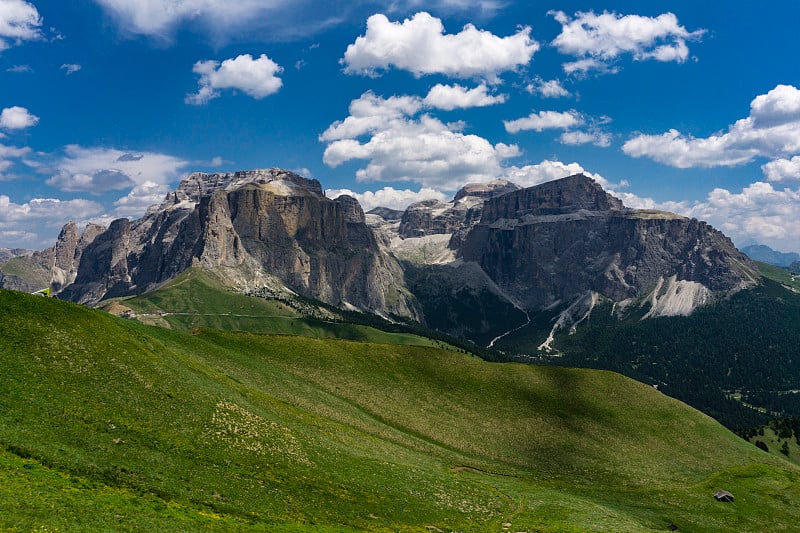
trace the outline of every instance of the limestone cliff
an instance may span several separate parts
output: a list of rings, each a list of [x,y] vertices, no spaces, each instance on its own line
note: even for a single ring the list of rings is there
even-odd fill
[[[54,246],[44,250],[19,255],[8,260],[0,269],[0,287],[8,289],[30,292],[50,287],[53,294],[57,294],[66,286],[75,280],[83,251],[106,228],[97,224],[89,223],[81,233],[75,221],[69,221],[62,229]]]
[[[225,270],[232,286],[254,288],[276,278],[294,292],[335,305],[351,306],[375,313],[419,318],[413,299],[404,288],[403,272],[396,260],[382,252],[374,235],[364,222],[365,215],[355,199],[348,197],[332,200],[325,197],[319,183],[280,169],[270,169],[224,174],[191,174],[158,206],[151,209],[138,221],[117,220],[86,249],[75,282],[62,293],[66,298],[83,303],[93,303],[109,297],[147,292],[192,266]]]
[[[726,236],[701,221],[663,212],[626,209],[620,201],[606,193],[597,183],[584,175],[576,175],[490,199],[484,204],[481,221],[468,235],[461,250],[463,260],[477,262],[497,285],[516,297],[526,308],[540,308],[559,302],[569,301],[589,290],[616,301],[644,296],[666,278],[699,283],[711,291],[731,291],[753,285],[758,277],[756,267]]]

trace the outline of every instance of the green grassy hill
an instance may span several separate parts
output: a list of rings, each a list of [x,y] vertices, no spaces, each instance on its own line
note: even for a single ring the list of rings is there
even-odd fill
[[[211,530],[314,531],[662,531],[674,524],[681,531],[789,531],[800,522],[800,469],[779,457],[762,452],[703,415],[649,387],[610,372],[491,363],[451,351],[422,347],[217,331],[183,332],[147,326],[67,303],[0,290],[0,529],[13,531],[94,530],[185,531]],[[710,494],[721,487],[737,496],[734,504],[717,503]]]
[[[247,296],[225,288],[222,280],[216,278],[214,273],[192,267],[157,290],[132,298],[117,299],[105,303],[104,308],[114,314],[122,314],[129,310],[134,312],[140,322],[186,331],[201,327],[233,331],[245,331],[276,334],[297,335],[316,338],[334,338],[381,343],[437,346],[443,344],[427,338],[413,334],[385,332],[372,327],[329,319],[304,316],[291,306],[279,301]]]

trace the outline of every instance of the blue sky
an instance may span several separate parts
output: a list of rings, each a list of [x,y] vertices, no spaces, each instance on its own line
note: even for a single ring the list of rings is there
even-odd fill
[[[706,220],[732,237],[738,246],[761,242],[783,251],[800,251],[800,75],[795,58],[800,57],[800,2],[777,0],[764,9],[753,2],[515,2],[511,0],[413,0],[325,2],[299,0],[0,0],[0,247],[42,248],[51,244],[64,221],[108,221],[123,216],[138,217],[191,171],[226,171],[277,166],[319,179],[330,195],[350,191],[368,209],[380,204],[398,208],[429,196],[447,200],[464,183],[503,178],[528,186],[579,171],[587,172],[631,206],[665,209]]]

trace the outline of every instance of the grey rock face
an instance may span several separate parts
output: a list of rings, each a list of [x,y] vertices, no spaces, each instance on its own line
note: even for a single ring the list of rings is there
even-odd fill
[[[79,236],[75,225],[65,227],[56,247],[30,256],[40,266],[42,278],[61,271],[62,297],[83,303],[152,290],[194,265],[221,271],[233,286],[252,290],[277,280],[297,293],[340,306],[352,306],[376,313],[425,320],[422,313],[442,315],[440,327],[454,333],[474,329],[477,336],[492,336],[504,324],[492,322],[498,316],[521,317],[523,312],[571,300],[590,291],[617,301],[644,297],[669,278],[676,292],[681,281],[702,283],[702,290],[729,292],[753,285],[759,277],[755,265],[722,234],[702,222],[663,212],[628,209],[589,178],[579,174],[526,189],[501,181],[464,187],[451,202],[425,201],[412,205],[399,218],[393,210],[374,210],[366,216],[354,197],[326,198],[319,183],[278,168],[223,174],[193,174],[140,220],[117,220],[106,230],[91,225]],[[410,261],[417,246],[431,261]],[[399,260],[404,252],[409,282]],[[474,324],[468,321],[470,313],[483,318]]]
[[[468,235],[461,251],[464,260],[477,262],[496,283],[506,291],[517,296],[526,308],[539,308],[561,301],[567,301],[587,291],[593,291],[616,301],[638,297],[654,287],[660,277],[697,282],[714,291],[731,291],[754,284],[757,278],[755,265],[724,235],[703,222],[667,213],[625,209],[619,200],[610,196],[590,178],[578,175],[507,194],[487,201],[484,207],[481,221]]]
[[[372,312],[418,318],[415,303],[404,289],[403,273],[396,260],[382,252],[373,234],[364,222],[365,215],[355,199],[345,196],[332,201],[323,195],[319,183],[279,169],[225,174],[192,174],[156,208],[137,221],[117,220],[85,250],[75,283],[63,292],[66,298],[83,303],[92,303],[114,296],[147,292],[192,266],[235,269],[241,278],[255,284],[269,276],[277,277],[295,292],[336,305],[349,304]]]
[[[74,281],[83,251],[99,234],[105,231],[105,227],[91,223],[86,226],[83,231],[79,233],[77,223],[70,221],[63,227],[54,246],[44,250],[21,255],[11,259],[7,269],[12,270],[14,274],[4,274],[0,280],[0,287],[8,289],[30,292],[42,289],[50,286],[52,293],[57,294],[67,285]]]
[[[400,221],[403,216],[404,210],[397,210],[384,207],[376,207],[366,213],[372,215],[376,215],[386,221]]]
[[[427,200],[415,203],[409,206],[403,214],[399,230],[399,235],[404,238],[417,237],[436,234],[457,233],[464,233],[480,220],[484,200],[518,190],[519,186],[504,180],[495,180],[485,184],[467,184],[457,192],[452,202],[444,203],[434,200]]]

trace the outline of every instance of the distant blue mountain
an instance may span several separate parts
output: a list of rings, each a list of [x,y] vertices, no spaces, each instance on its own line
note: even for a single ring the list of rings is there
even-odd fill
[[[788,267],[793,263],[800,262],[800,254],[794,252],[786,253],[777,251],[765,245],[751,245],[740,249],[751,258],[758,261],[781,267]]]

